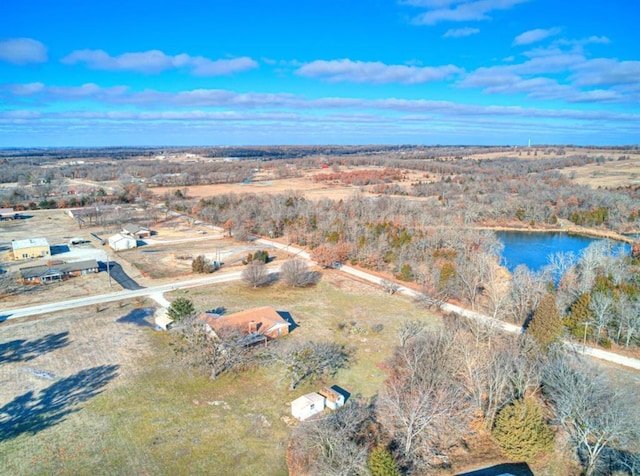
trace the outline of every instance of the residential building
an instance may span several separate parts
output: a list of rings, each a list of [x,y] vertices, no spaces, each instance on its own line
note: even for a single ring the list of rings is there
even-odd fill
[[[131,236],[137,239],[141,239],[150,237],[152,233],[148,228],[144,227],[134,224],[127,224],[123,226],[121,233],[127,235]]]
[[[99,269],[98,262],[94,259],[68,263],[61,261],[51,261],[44,265],[21,268],[19,270],[24,284],[43,284],[58,281],[66,280],[72,277],[86,275],[92,273],[98,273]]]
[[[224,328],[232,328],[238,331],[245,336],[254,336],[246,340],[248,344],[260,341],[265,341],[269,339],[274,339],[289,333],[289,329],[290,323],[286,320],[273,308],[269,306],[255,308],[228,315],[221,315],[210,313],[202,313],[200,318],[207,323],[213,333]]]

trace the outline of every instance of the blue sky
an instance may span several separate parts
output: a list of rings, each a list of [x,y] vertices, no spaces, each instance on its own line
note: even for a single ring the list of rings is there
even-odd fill
[[[639,0],[583,0],[579,2],[550,0],[200,0],[88,0],[5,0],[0,3],[0,147],[47,146],[295,144],[527,144],[565,144],[598,145],[640,143],[640,36],[637,27],[640,10]]]

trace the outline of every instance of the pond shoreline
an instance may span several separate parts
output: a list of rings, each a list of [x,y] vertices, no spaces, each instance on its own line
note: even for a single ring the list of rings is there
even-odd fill
[[[516,232],[547,233],[563,233],[569,235],[608,239],[629,244],[633,244],[639,241],[630,236],[615,232],[611,230],[603,230],[578,226],[567,220],[560,220],[558,225],[552,227],[528,226],[506,225],[484,225],[472,227],[476,229],[482,229],[495,231]]]

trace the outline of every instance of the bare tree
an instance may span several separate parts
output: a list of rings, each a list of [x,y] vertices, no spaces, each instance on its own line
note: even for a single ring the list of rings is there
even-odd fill
[[[596,340],[599,340],[603,329],[607,327],[612,320],[614,308],[614,301],[613,297],[610,293],[600,292],[596,292],[591,295],[589,306],[593,316],[593,323],[596,330]]]
[[[281,269],[281,274],[286,284],[292,287],[304,287],[314,283],[316,278],[313,272],[310,271],[307,263],[299,259],[291,259],[282,264]]]
[[[618,316],[618,339],[620,342],[622,333],[625,335],[625,341],[624,345],[628,347],[633,339],[637,339],[640,334],[640,300],[631,300],[625,293],[619,299],[617,312]]]
[[[392,295],[396,293],[400,287],[398,284],[392,281],[385,279],[381,279],[380,283],[384,291],[389,294]]]
[[[270,280],[269,274],[266,267],[262,262],[253,260],[243,270],[241,275],[243,280],[249,284],[254,288],[260,287],[266,285]]]
[[[222,373],[233,370],[242,370],[251,365],[256,350],[246,345],[242,339],[242,335],[236,328],[227,328],[217,329],[215,333],[211,331],[208,325],[195,315],[186,319],[178,325],[171,329],[176,338],[172,341],[172,347],[181,360],[190,366],[204,369],[208,372],[211,379],[215,379]]]
[[[569,435],[584,469],[586,476],[591,476],[596,472],[603,452],[607,447],[624,448],[626,444],[637,440],[640,423],[635,403],[637,399],[633,396],[616,390],[612,382],[587,362],[559,351],[545,365],[543,376],[543,389],[553,403],[556,421]]]
[[[572,268],[576,264],[577,260],[574,253],[570,252],[557,252],[549,256],[548,260],[550,269],[555,282],[558,282],[565,274],[568,270]]]
[[[550,278],[549,273],[542,271],[538,273],[531,271],[524,265],[518,265],[514,271],[512,277],[509,292],[510,310],[515,323],[522,324],[529,318],[537,307],[542,297],[546,291],[546,285]]]
[[[272,361],[282,364],[286,370],[286,374],[289,381],[289,389],[293,390],[302,382],[306,380],[314,380],[323,376],[331,376],[340,369],[347,366],[351,357],[351,351],[344,346],[331,342],[319,342],[309,341],[305,342],[291,341],[286,343],[282,342],[271,346],[268,356]]]
[[[3,297],[9,296],[16,293],[20,288],[17,274],[0,268],[0,298]]]
[[[427,330],[425,325],[422,321],[412,320],[403,322],[399,331],[398,330],[398,335],[400,342],[400,347],[405,347],[410,339],[418,337],[423,334]]]
[[[302,423],[294,429],[290,442],[289,453],[289,458],[290,469],[295,468],[299,474],[320,474],[330,476],[349,476],[368,475],[367,460],[368,447],[361,440],[360,435],[366,431],[365,426],[372,416],[370,406],[362,402],[352,401],[343,407],[320,420]]]
[[[441,444],[444,439],[451,438],[457,433],[456,423],[463,424],[467,406],[463,390],[451,376],[456,373],[453,340],[450,334],[443,332],[429,332],[407,339],[403,346],[397,348],[388,366],[388,376],[376,402],[376,409],[379,420],[395,439],[406,465],[421,467],[428,464],[432,457],[440,452]]]

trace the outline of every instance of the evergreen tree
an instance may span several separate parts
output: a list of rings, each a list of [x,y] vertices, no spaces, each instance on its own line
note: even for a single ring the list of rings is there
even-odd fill
[[[401,474],[397,464],[390,453],[385,448],[376,448],[371,451],[369,458],[369,467],[372,476],[400,476]]]
[[[571,334],[578,338],[583,339],[585,331],[585,325],[592,320],[592,313],[589,307],[591,298],[588,292],[581,295],[571,306],[569,315],[562,321]],[[587,336],[590,336],[591,332],[588,328],[587,331]]]
[[[562,323],[554,295],[550,294],[546,294],[541,300],[528,327],[527,331],[544,349],[561,336],[563,328]]]
[[[167,316],[177,323],[191,316],[195,313],[195,309],[191,300],[187,298],[183,297],[178,297],[172,302],[167,311]]]
[[[531,461],[536,455],[549,451],[553,444],[553,434],[548,425],[544,422],[541,408],[535,399],[531,397],[526,397],[521,400],[517,400],[503,408],[498,415],[493,432],[494,437],[506,455],[515,460]]]

